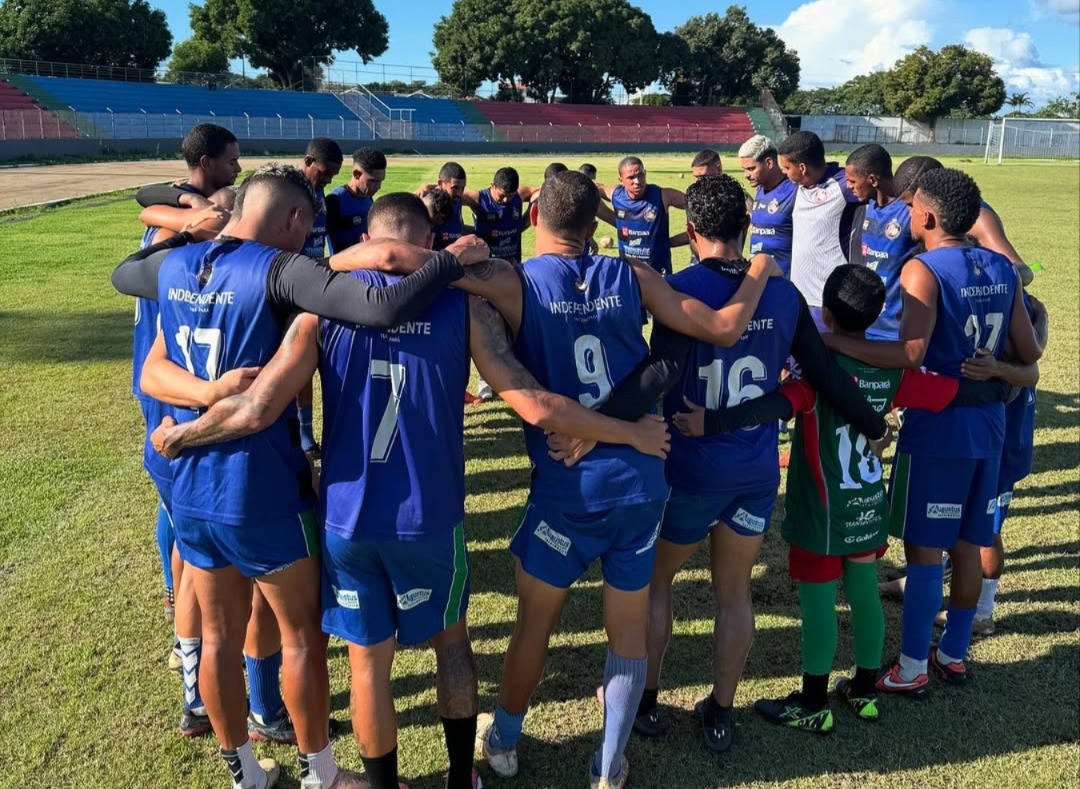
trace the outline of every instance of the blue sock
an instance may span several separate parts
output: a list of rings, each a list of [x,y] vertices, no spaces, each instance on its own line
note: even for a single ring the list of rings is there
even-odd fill
[[[915,660],[922,661],[927,659],[934,620],[940,609],[942,600],[943,570],[942,564],[920,565],[908,563],[907,578],[904,593],[902,629],[901,653]]]
[[[527,710],[516,714],[507,712],[500,704],[496,704],[494,716],[494,724],[492,728],[491,744],[497,748],[504,749],[514,747],[520,738],[524,720]]]
[[[313,431],[313,406],[308,406],[304,407],[298,406],[297,410],[299,421],[301,445],[303,451],[308,452],[316,446],[316,442]]]
[[[279,651],[265,658],[255,658],[245,655],[245,659],[250,687],[249,691],[251,712],[256,715],[265,723],[276,720],[284,705],[280,690],[279,678],[283,652]]]
[[[605,664],[603,681],[604,695],[604,725],[602,746],[594,758],[593,773],[602,777],[615,778],[619,776],[623,754],[632,729],[637,710],[644,690],[646,678],[647,658],[633,659],[619,656],[608,650]]]
[[[174,543],[174,536],[170,517],[163,502],[159,500],[158,505],[156,532],[156,540],[161,559],[164,578],[164,585],[167,590],[172,590],[174,586],[172,570],[172,551]]]
[[[977,608],[958,609],[950,606],[948,612],[946,626],[938,645],[939,652],[959,661],[964,661],[970,643],[972,628]]]
[[[182,663],[182,673],[185,709],[189,711],[198,709],[204,706],[199,689],[198,678],[199,663],[201,656],[201,637],[189,638],[179,637],[178,641]]]

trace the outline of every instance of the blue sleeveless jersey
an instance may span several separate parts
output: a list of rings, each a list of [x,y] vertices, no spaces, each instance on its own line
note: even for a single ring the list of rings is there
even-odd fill
[[[454,206],[454,216],[447,222],[433,227],[433,248],[438,251],[446,248],[462,236],[464,227],[461,204],[456,202]]]
[[[946,247],[920,254],[918,258],[933,272],[939,287],[936,323],[927,348],[924,365],[929,371],[960,379],[962,361],[974,356],[976,348],[988,348],[998,360],[1002,357],[1011,319],[1017,276],[1010,262],[1003,255],[978,247]],[[949,407],[937,414],[918,409],[908,410],[898,442],[898,450],[915,455],[975,459],[995,457],[1003,451],[1005,408],[1003,403],[974,407]]]
[[[786,277],[790,275],[793,224],[792,213],[798,186],[793,182],[785,178],[770,191],[765,191],[762,186],[757,188],[751,216],[750,241],[750,254],[764,253],[771,255],[783,271]]]
[[[575,260],[547,254],[527,260],[519,269],[523,285],[522,325],[515,342],[516,355],[542,386],[591,408],[599,407],[610,395],[612,388],[628,376],[649,352],[641,333],[641,297],[631,266],[620,258],[586,255]],[[643,455],[629,446],[599,445],[572,469],[550,459],[543,430],[525,425],[526,448],[532,462],[531,497],[568,513],[603,511],[619,505],[664,500],[668,491],[663,476],[663,460]]]
[[[316,211],[312,229],[305,242],[303,254],[310,258],[317,259],[323,258],[326,254],[327,222],[327,216],[324,191],[318,188],[315,192]]]
[[[267,273],[279,251],[254,242],[230,240],[199,243],[176,249],[165,258],[159,273],[159,300],[168,358],[198,377],[209,381],[234,368],[265,365],[280,346],[283,328],[266,298]],[[173,461],[173,507],[182,515],[236,526],[255,527],[284,519],[294,523],[296,514],[313,506],[308,465],[300,448],[295,409],[287,408],[269,428],[244,438],[187,450]],[[190,409],[176,409],[178,421],[189,421],[197,415]]]
[[[489,189],[482,189],[479,194],[479,209],[475,213],[475,226],[477,235],[487,243],[491,250],[491,257],[504,259],[514,263],[520,263],[521,257],[522,199],[515,193],[506,205],[501,205],[492,198]]]
[[[1036,388],[1032,387],[1023,387],[1005,407],[1005,438],[1002,454],[999,478],[1002,491],[1010,488],[1032,472],[1034,433],[1037,402]],[[1023,300],[1030,317],[1034,311],[1025,291]]]
[[[665,417],[686,410],[683,397],[711,409],[730,407],[773,391],[778,387],[780,373],[788,359],[799,310],[798,294],[787,280],[770,279],[746,332],[730,349],[695,341],[681,384],[670,391],[664,402]],[[704,493],[738,493],[779,486],[778,423],[772,422],[758,427],[698,438],[688,438],[672,430],[671,449],[665,468],[668,483],[677,488]],[[722,271],[715,268],[726,265],[715,261],[708,261],[667,278],[673,289],[698,299],[717,310],[733,296],[742,281],[742,274],[729,266]]]
[[[143,454],[143,465],[148,474],[163,486],[171,485],[172,473],[170,461],[155,450],[150,440],[150,436],[166,415],[175,415],[171,406],[153,399],[142,392],[140,382],[143,367],[147,356],[155,341],[160,325],[160,313],[157,300],[136,298],[135,324],[133,334],[133,372],[132,389],[140,404],[146,420]],[[154,236],[159,228],[145,228],[140,248],[152,245]]]
[[[337,198],[339,215],[338,220],[347,225],[328,232],[327,239],[330,255],[335,254],[362,241],[362,235],[367,232],[367,217],[374,201],[372,197],[357,197],[344,186],[332,190],[331,194]]]
[[[902,308],[902,299],[900,287],[900,275],[902,263],[916,246],[910,232],[910,210],[901,200],[896,199],[881,208],[872,200],[867,204],[862,229],[862,255],[866,265],[880,276],[886,288],[886,298],[882,313],[866,332],[870,339],[899,340],[899,325]]]
[[[649,185],[643,198],[639,200],[630,199],[624,186],[620,185],[613,191],[611,203],[615,213],[620,255],[646,263],[659,272],[671,274],[672,268],[668,215],[664,207],[662,189],[656,185]]]
[[[445,535],[464,519],[463,410],[460,393],[467,387],[469,374],[467,294],[449,288],[418,318],[385,331],[325,320],[320,323],[320,379],[322,383],[324,426],[320,506],[326,530],[344,539],[377,538],[408,540]],[[400,278],[368,271],[355,271],[352,275],[374,286],[385,287]]]

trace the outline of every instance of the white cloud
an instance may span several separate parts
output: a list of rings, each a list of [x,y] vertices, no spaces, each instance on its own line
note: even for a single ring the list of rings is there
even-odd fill
[[[909,0],[905,2],[883,2],[879,0],[814,0],[797,7],[775,30],[788,47],[798,51],[801,67],[801,87],[808,88],[837,85],[855,76],[889,68],[898,60],[922,45],[931,43],[933,28],[927,17],[935,5],[929,0]]]
[[[1053,16],[1073,26],[1080,25],[1080,4],[1075,0],[1031,0],[1037,16]]]
[[[1076,91],[1080,82],[1076,67],[1068,69],[1043,63],[1032,38],[1029,34],[1008,29],[983,27],[969,30],[964,34],[963,40],[966,45],[989,56],[994,60],[995,68],[1010,91],[1028,92],[1036,107],[1057,96]]]

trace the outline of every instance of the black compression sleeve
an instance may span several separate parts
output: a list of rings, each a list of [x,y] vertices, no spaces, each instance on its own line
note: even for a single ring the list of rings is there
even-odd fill
[[[883,437],[888,429],[883,417],[875,412],[863,397],[849,375],[842,369],[823,343],[805,302],[800,293],[798,322],[791,349],[792,355],[798,363],[803,375],[821,396],[831,403],[844,418],[862,434],[873,440]]]
[[[786,397],[775,391],[727,409],[707,409],[705,415],[705,436],[745,428],[750,428],[782,420],[787,421],[792,415],[792,404]]]
[[[275,258],[267,277],[267,299],[277,308],[290,311],[297,309],[332,319],[377,328],[390,328],[415,318],[431,305],[447,285],[463,276],[463,270],[458,260],[450,253],[443,251],[436,254],[419,270],[386,288],[374,287],[346,273],[333,271],[322,263],[302,255],[282,253]]]
[[[1009,383],[998,379],[993,379],[986,381],[977,381],[961,378],[959,382],[959,389],[950,405],[955,406],[980,406],[1006,401],[1013,388]]]
[[[119,292],[126,295],[155,300],[158,298],[158,272],[162,262],[171,250],[189,243],[194,239],[187,233],[180,233],[166,240],[142,249],[122,261],[114,270],[111,278],[114,288]]]
[[[864,204],[858,207],[855,214],[849,244],[849,249],[848,262],[860,265],[866,265],[866,261],[863,255],[862,246],[863,226],[868,205]]]
[[[144,187],[136,194],[135,198],[139,205],[144,208],[156,205],[164,205],[178,208],[183,207],[180,202],[180,197],[185,191],[171,184],[158,184]]]
[[[680,379],[694,340],[655,322],[650,345],[650,355],[625,379],[614,389],[606,402],[598,409],[600,413],[618,419],[634,421],[650,411],[655,405]]]

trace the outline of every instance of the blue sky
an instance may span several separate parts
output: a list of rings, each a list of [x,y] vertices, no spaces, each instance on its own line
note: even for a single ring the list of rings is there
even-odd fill
[[[801,54],[803,88],[837,84],[853,76],[886,67],[922,43],[935,48],[951,43],[962,43],[991,55],[1010,90],[1027,91],[1040,103],[1059,94],[1080,91],[1080,0],[809,0],[758,0],[744,2],[754,23],[775,27],[783,40]],[[391,45],[378,63],[430,68],[431,31],[438,18],[451,10],[450,0],[375,0],[376,7],[389,19]],[[658,30],[670,30],[690,16],[725,9],[728,3],[705,0],[636,0],[636,4],[650,14]],[[190,37],[187,0],[150,0],[165,10],[176,41]],[[351,62],[359,59],[344,52],[338,60]]]

